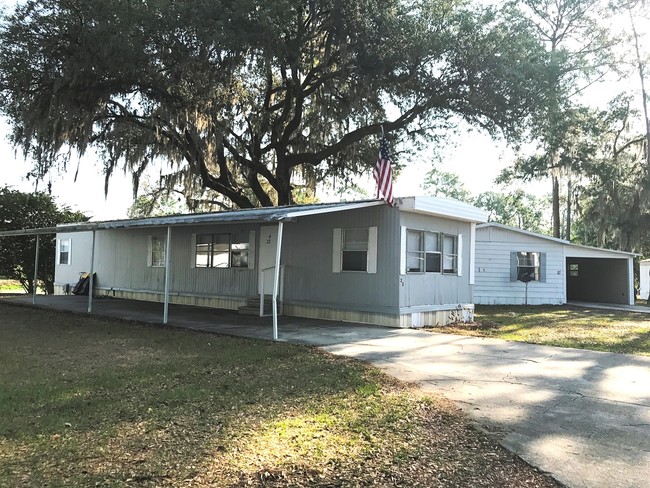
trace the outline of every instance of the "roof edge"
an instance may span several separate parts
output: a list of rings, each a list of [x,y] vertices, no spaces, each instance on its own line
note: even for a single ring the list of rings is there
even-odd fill
[[[567,240],[553,237],[518,228],[495,222],[489,222],[476,225],[478,229],[493,227],[522,234],[541,239],[557,243],[562,245],[584,249],[609,252],[612,253],[622,254],[635,257],[641,256],[641,254],[632,252],[602,248],[574,243]]]

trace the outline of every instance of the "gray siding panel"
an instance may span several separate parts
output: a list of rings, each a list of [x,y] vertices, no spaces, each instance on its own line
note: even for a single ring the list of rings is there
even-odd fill
[[[378,312],[398,311],[399,221],[399,210],[387,207],[373,207],[326,214],[302,217],[285,223],[282,250],[282,262],[285,266],[285,302],[304,303],[344,309]],[[239,233],[247,235],[253,229],[259,241],[260,226],[256,224],[224,224],[220,225],[172,227],[172,249],[170,290],[172,294],[243,298],[256,296],[259,269],[235,268],[193,268],[195,250],[192,246],[192,234],[209,233]],[[95,268],[98,286],[102,288],[160,292],[164,291],[165,269],[147,266],[149,236],[166,236],[166,228],[152,229],[128,229],[97,231]],[[332,234],[334,228],[365,228],[378,226],[377,255],[377,273],[332,272]],[[73,242],[73,249],[84,248],[90,256],[90,238],[83,233],[68,234]],[[77,281],[79,271],[89,271],[89,256],[86,265],[67,271],[66,277]]]
[[[348,309],[374,311],[396,311],[398,306],[399,256],[399,213],[398,209],[381,206],[299,218],[296,222],[285,223],[282,253],[282,262],[286,265],[285,274],[285,301],[289,302],[317,304]],[[377,273],[353,272],[332,272],[333,241],[333,232],[335,228],[366,228],[375,226],[378,228],[377,251]]]
[[[462,255],[461,263],[462,267],[462,276],[441,274],[437,273],[407,274],[401,277],[402,281],[400,288],[400,307],[413,307],[430,305],[461,304],[472,303],[472,285],[469,284],[469,266],[471,262],[469,258],[471,242],[470,236],[471,224],[454,220],[413,213],[402,212],[400,225],[405,226],[410,229],[445,233],[454,235],[463,234],[462,249],[458,250]]]
[[[97,285],[102,288],[164,292],[165,267],[148,267],[149,236],[166,236],[166,229],[161,229],[148,229],[108,230],[96,232],[95,270],[97,274]],[[192,233],[223,233],[248,232],[258,227],[252,225],[244,226],[222,225],[220,226],[182,227],[172,228],[172,254],[170,292],[181,293],[214,296],[251,297],[257,293],[257,270],[236,268],[218,269],[193,268],[194,252],[191,243]],[[84,248],[83,255],[87,257],[87,263],[81,265],[77,260],[65,272],[57,269],[57,282],[65,283],[73,274],[77,280],[79,271],[88,271],[91,239],[84,233],[70,234],[74,249]]]

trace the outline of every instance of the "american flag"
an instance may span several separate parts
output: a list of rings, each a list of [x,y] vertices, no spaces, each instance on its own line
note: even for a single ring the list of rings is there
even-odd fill
[[[391,207],[394,203],[392,181],[392,162],[389,155],[387,141],[384,137],[382,137],[378,159],[375,168],[373,172],[373,176],[378,185],[377,192],[377,198],[383,198]]]

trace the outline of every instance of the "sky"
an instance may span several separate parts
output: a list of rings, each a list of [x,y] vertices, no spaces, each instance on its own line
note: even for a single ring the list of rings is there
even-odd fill
[[[516,155],[503,141],[496,141],[484,132],[467,128],[451,138],[453,142],[441,150],[435,151],[431,148],[424,150],[415,158],[401,162],[406,163],[404,170],[394,181],[394,196],[423,195],[422,185],[424,174],[435,166],[439,170],[456,173],[471,193],[477,195],[482,192],[496,189],[494,179],[503,169],[513,163]],[[104,179],[101,160],[90,152],[80,160],[76,182],[77,158],[72,157],[66,172],[52,174],[46,181],[38,183],[38,188],[44,190],[51,180],[52,193],[58,204],[86,213],[94,220],[105,220],[126,218],[126,212],[132,202],[132,190],[131,177],[120,172],[113,175],[110,181],[108,194],[104,195]],[[7,185],[15,189],[27,192],[34,191],[35,182],[24,178],[31,168],[31,163],[13,149],[7,140],[9,130],[6,120],[0,119],[0,185]],[[602,85],[593,89],[588,96],[595,101],[603,101],[610,97],[605,94],[620,91],[620,84],[614,87]],[[526,190],[537,195],[549,193],[550,186],[546,181],[533,182]],[[374,183],[369,175],[359,181],[368,191],[371,196],[374,192]],[[331,200],[334,196],[322,192],[317,195],[321,200]],[[0,0],[0,7],[13,5],[15,0]],[[158,174],[152,176],[153,181],[157,180]]]

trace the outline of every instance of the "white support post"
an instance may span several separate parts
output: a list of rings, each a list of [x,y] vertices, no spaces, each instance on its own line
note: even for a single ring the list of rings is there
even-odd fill
[[[277,300],[279,288],[280,276],[280,265],[283,229],[283,221],[280,219],[278,226],[278,232],[275,263],[274,276],[274,283],[272,299],[273,313],[273,340],[278,341],[278,319],[277,321],[278,313]]]
[[[170,265],[171,243],[171,226],[167,226],[167,236],[165,252],[165,274],[164,307],[163,324],[168,324],[169,306],[169,297],[170,275]]]
[[[88,313],[92,312],[93,299],[94,279],[94,256],[95,252],[96,232],[94,229],[92,232],[92,244],[91,248],[90,269],[89,280],[88,303]]]
[[[260,279],[258,285],[259,285],[260,297],[259,315],[260,317],[264,316],[264,291],[265,271],[261,269],[260,274]]]
[[[32,303],[35,304],[36,300],[36,295],[38,280],[38,276],[39,254],[40,240],[40,236],[38,233],[36,236],[35,260],[34,271],[33,288]]]

